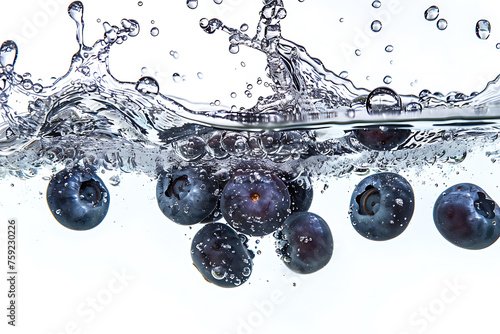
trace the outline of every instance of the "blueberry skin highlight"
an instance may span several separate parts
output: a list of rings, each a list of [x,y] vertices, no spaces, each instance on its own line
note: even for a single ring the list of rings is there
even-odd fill
[[[210,223],[203,226],[196,234],[193,239],[191,247],[191,256],[194,265],[207,281],[221,287],[229,288],[239,286],[248,280],[251,274],[253,266],[252,257],[250,252],[247,246],[234,229],[225,224],[219,223]]]
[[[380,241],[389,240],[398,236],[406,229],[412,217],[414,210],[414,194],[411,185],[401,176],[397,174],[386,172],[371,175],[362,180],[355,188],[351,198],[350,207],[350,216],[351,222],[355,230],[362,236],[368,239]]]
[[[288,217],[276,235],[278,240],[277,244],[278,246],[277,252],[282,255],[282,259],[285,265],[294,272],[301,274],[309,274],[317,271],[324,267],[330,260],[333,253],[334,244],[331,231],[327,223],[319,216],[313,213],[307,212],[297,212]]]
[[[249,172],[238,172],[229,180],[224,189],[221,198],[220,207],[226,221],[237,231],[252,236],[261,236],[266,235],[275,231],[281,226],[289,214],[290,208],[290,196],[286,186],[275,174],[258,171],[251,171]]]
[[[434,222],[438,230],[444,238],[456,246],[467,249],[475,250],[485,248],[493,244],[500,237],[500,210],[498,205],[488,196],[484,190],[474,184],[466,183],[462,183],[453,186],[444,191],[437,199],[434,207],[433,214]]]
[[[219,190],[218,181],[209,175],[207,171],[203,169],[191,168],[181,170],[176,170],[171,173],[161,173],[157,183],[156,194],[158,206],[165,216],[176,223],[183,225],[191,225],[199,223],[208,217],[217,208]]]
[[[53,215],[58,222],[69,229],[76,230],[88,230],[93,228],[100,224],[106,215],[109,207],[110,200],[108,191],[102,180],[98,177],[92,169],[76,167],[71,169],[66,169],[59,172],[53,177],[49,183],[46,196],[48,205]]]

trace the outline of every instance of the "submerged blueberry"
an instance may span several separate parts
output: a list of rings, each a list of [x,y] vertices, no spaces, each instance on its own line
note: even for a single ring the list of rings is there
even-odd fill
[[[332,256],[334,247],[332,234],[328,225],[321,217],[313,213],[307,212],[297,212],[288,217],[276,235],[277,239],[278,252],[282,257],[284,264],[293,271],[302,274],[308,274],[319,270],[325,266],[330,260]]]
[[[398,236],[406,229],[412,217],[414,210],[414,195],[411,185],[401,176],[397,174],[388,172],[370,175],[361,181],[356,187],[351,197],[350,212],[350,216],[352,224],[356,231],[362,236],[371,240],[388,240]]]
[[[156,191],[158,205],[164,215],[176,223],[183,225],[192,225],[200,222],[209,217],[216,208],[218,201],[218,181],[207,173],[205,169],[191,168],[181,170],[176,170],[171,173],[161,173],[158,180]]]
[[[286,186],[275,174],[259,171],[253,171],[249,172],[238,172],[227,183],[223,191],[220,204],[222,212],[226,221],[236,230],[251,236],[262,236],[276,231],[283,223],[289,214],[290,206],[290,196]]]
[[[196,234],[193,239],[191,247],[191,255],[193,263],[206,280],[220,287],[236,287],[247,281],[252,272],[253,264],[251,254],[242,238],[232,228],[225,224],[219,223],[209,223],[201,228]]]
[[[76,167],[75,168],[62,170],[55,175],[49,183],[47,190],[47,199],[48,205],[53,215],[59,223],[68,228],[74,230],[88,230],[93,228],[100,224],[106,215],[109,207],[109,193],[103,182],[95,173],[92,169]]]
[[[456,246],[468,249],[482,249],[487,247],[494,243],[500,236],[500,210],[497,204],[488,196],[484,190],[474,184],[466,183],[462,183],[450,187],[441,194],[436,201],[433,212],[434,222],[438,230],[444,238]]]
[[[356,138],[361,144],[370,149],[380,151],[385,151],[393,149],[397,147],[403,143],[411,134],[411,130],[405,129],[387,129],[383,130],[378,128],[376,129],[358,129],[353,131],[353,133]]]

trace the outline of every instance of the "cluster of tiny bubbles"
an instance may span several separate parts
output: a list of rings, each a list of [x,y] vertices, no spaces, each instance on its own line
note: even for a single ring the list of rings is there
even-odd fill
[[[188,8],[192,9],[196,9],[198,5],[198,0],[187,0],[187,2],[186,3]]]
[[[482,19],[483,20],[479,20],[476,25],[476,34],[479,39],[484,40],[488,39],[489,36],[491,31],[491,26],[489,21]]]
[[[378,20],[374,20],[371,24],[371,30],[374,32],[379,32],[382,28],[382,23]]]
[[[175,59],[178,59],[179,57],[179,55],[177,51],[172,50],[169,52],[170,56],[171,56]]]
[[[377,0],[375,0],[374,2],[373,0],[372,7],[375,8],[380,8],[381,6],[381,2]]]
[[[153,27],[150,31],[151,36],[155,37],[159,35],[159,29],[157,27]]]

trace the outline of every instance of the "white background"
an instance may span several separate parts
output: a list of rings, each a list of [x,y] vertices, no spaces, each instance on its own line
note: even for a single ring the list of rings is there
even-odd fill
[[[496,333],[500,291],[496,288],[500,278],[499,243],[480,251],[466,251],[453,246],[440,236],[432,222],[432,207],[437,196],[448,187],[459,182],[475,182],[494,199],[500,198],[496,165],[486,157],[481,147],[475,147],[462,165],[430,166],[424,170],[411,169],[402,173],[414,186],[417,209],[409,227],[399,238],[385,242],[373,242],[360,237],[352,228],[347,214],[351,193],[361,176],[328,181],[329,188],[321,195],[318,182],[312,209],[330,224],[335,242],[334,256],[328,266],[314,275],[300,276],[289,272],[274,253],[271,237],[263,238],[258,247],[263,253],[255,258],[253,274],[249,282],[236,289],[222,289],[205,282],[192,265],[189,253],[190,239],[199,227],[191,229],[169,222],[158,209],[155,197],[155,181],[140,175],[123,175],[119,186],[108,185],[111,195],[111,206],[107,217],[99,227],[87,232],[74,232],[61,227],[51,215],[45,199],[48,171],[33,180],[3,179],[0,184],[1,258],[6,259],[5,240],[7,218],[17,218],[19,247],[18,326],[14,329],[6,325],[6,307],[2,306],[1,326],[13,333],[185,333],[290,333],[315,332],[409,334],[418,333]],[[489,1],[434,1],[383,2],[380,9],[372,9],[370,1],[293,1],[285,1],[288,16],[282,23],[284,37],[302,45],[336,74],[346,70],[356,85],[372,89],[383,84],[381,79],[389,73],[394,78],[391,87],[399,92],[416,94],[424,88],[445,93],[452,90],[468,93],[482,88],[500,72],[496,44],[500,39],[500,9]],[[85,1],[85,42],[90,45],[103,35],[98,19],[117,25],[122,18],[135,18],[141,25],[141,34],[112,50],[110,65],[113,75],[124,82],[140,79],[142,66],[159,81],[162,92],[198,102],[209,102],[220,99],[223,104],[252,105],[259,94],[254,87],[254,98],[233,100],[229,94],[234,91],[242,97],[247,83],[255,83],[258,76],[264,78],[265,58],[256,51],[242,48],[236,56],[228,53],[227,35],[220,32],[209,36],[198,27],[198,19],[217,17],[232,28],[247,23],[253,33],[261,5],[261,1],[225,0],[219,7],[210,0],[201,0],[196,10],[187,9],[184,1],[144,1],[142,8],[134,1]],[[29,72],[47,82],[66,73],[72,54],[77,51],[74,23],[66,14],[67,3],[54,1],[10,2],[2,6],[3,18],[0,22],[0,39],[16,39],[20,50],[16,72]],[[435,22],[424,21],[423,12],[431,5],[438,5],[449,26],[445,31],[438,31]],[[483,42],[474,35],[475,22],[484,18],[492,22],[492,35]],[[384,28],[377,35],[366,31],[373,19],[381,19]],[[7,282],[2,278],[0,286],[0,303],[6,305]],[[174,83],[171,76],[175,71],[187,77],[184,82]],[[160,35],[154,38],[147,33],[154,25],[160,29]],[[388,55],[383,49],[388,44],[394,45],[395,51]],[[179,52],[179,60],[169,55],[171,49]],[[125,281],[116,280],[117,273],[125,273]],[[108,172],[101,177],[107,182],[114,173]],[[363,52],[359,58],[353,55],[357,47]],[[30,24],[36,27],[30,34],[25,31]],[[195,76],[197,72],[205,73],[202,81]],[[96,310],[92,311],[91,301],[96,300]],[[343,52],[352,47],[352,56]]]

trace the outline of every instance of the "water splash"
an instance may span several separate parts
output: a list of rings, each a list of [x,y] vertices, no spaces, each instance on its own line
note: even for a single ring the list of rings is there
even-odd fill
[[[270,0],[262,8],[254,37],[247,35],[248,24],[237,29],[226,26],[220,19],[201,19],[200,26],[209,35],[221,30],[229,35],[230,50],[239,50],[240,46],[249,47],[266,56],[273,95],[259,98],[255,106],[247,109],[222,108],[219,103],[195,103],[162,94],[155,78],[145,76],[134,82],[120,82],[109,72],[109,52],[113,45],[123,43],[140,32],[139,23],[132,19],[122,19],[120,27],[103,22],[104,36],[91,47],[84,45],[84,6],[79,0],[69,5],[68,14],[75,21],[80,49],[73,57],[69,71],[50,86],[42,86],[14,72],[18,49],[14,41],[5,41],[0,48],[0,99],[2,120],[0,124],[0,167],[14,173],[46,165],[61,164],[68,166],[80,163],[98,165],[108,169],[120,169],[127,172],[137,170],[153,174],[171,162],[190,163],[198,161],[218,166],[229,164],[236,165],[248,160],[284,169],[309,168],[311,173],[345,175],[357,168],[403,168],[417,165],[423,161],[444,161],[463,154],[467,147],[481,143],[495,142],[498,131],[495,125],[475,130],[460,127],[488,122],[494,123],[500,118],[498,77],[480,93],[468,95],[458,92],[443,94],[423,92],[417,96],[400,94],[384,86],[371,91],[357,87],[341,73],[337,75],[324,67],[321,61],[310,56],[303,47],[281,36],[281,22],[288,15],[281,0]],[[352,134],[351,129],[372,126],[413,128],[411,136],[394,150],[386,152],[374,152],[361,145]],[[198,1],[187,1],[187,7],[195,9]],[[450,129],[435,131],[435,124],[446,126]],[[174,73],[173,81],[182,81],[183,76]],[[390,52],[394,49],[389,44],[385,51]],[[251,87],[244,92],[249,97]],[[197,78],[204,78],[200,71]]]

